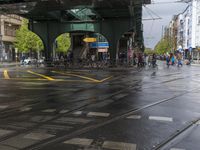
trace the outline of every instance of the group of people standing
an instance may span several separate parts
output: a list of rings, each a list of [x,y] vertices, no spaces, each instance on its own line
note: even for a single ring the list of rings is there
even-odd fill
[[[166,56],[166,63],[169,68],[170,65],[174,66],[173,65],[177,64],[178,68],[179,66],[183,66],[183,57],[182,53],[178,52],[174,54],[173,53],[167,54],[166,54],[165,58]],[[190,65],[191,61],[191,57],[189,57],[187,65]]]
[[[138,55],[139,56],[135,57],[136,63],[138,67],[143,67],[147,65],[150,67],[154,67],[152,68],[156,67],[157,63],[156,65],[157,57],[155,53],[150,55],[148,55],[144,53],[138,53]]]

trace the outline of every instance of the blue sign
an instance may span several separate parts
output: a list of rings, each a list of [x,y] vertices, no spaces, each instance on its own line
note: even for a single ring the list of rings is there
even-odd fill
[[[109,48],[109,43],[107,42],[93,42],[95,43],[90,43],[90,48]]]

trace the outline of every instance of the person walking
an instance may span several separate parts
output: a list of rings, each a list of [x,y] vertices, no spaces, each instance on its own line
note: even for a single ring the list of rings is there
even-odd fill
[[[178,64],[178,68],[181,64],[182,67],[182,56],[179,52],[177,55]]]
[[[152,57],[152,65],[154,69],[157,65],[156,62],[157,60],[155,52]]]
[[[166,55],[166,62],[168,68],[170,65],[170,56],[168,55]]]

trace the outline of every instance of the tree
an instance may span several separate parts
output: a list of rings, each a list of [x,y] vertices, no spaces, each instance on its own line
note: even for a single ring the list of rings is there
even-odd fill
[[[60,35],[56,40],[56,44],[57,42],[56,47],[56,51],[58,52],[62,52],[67,53],[67,52],[69,49],[71,44],[70,41],[70,37],[68,33],[67,33]]]
[[[32,32],[28,29],[28,21],[27,19],[23,19],[21,27],[16,31],[16,42],[14,44],[17,49],[18,47],[18,51],[21,52],[25,53],[32,52],[38,52],[44,49],[43,43],[41,39],[36,34]]]
[[[156,53],[161,54],[165,54],[163,53],[170,52],[171,51],[170,40],[169,42],[168,38],[162,38],[155,47],[155,49]]]
[[[149,55],[150,54],[156,53],[156,51],[151,49],[152,48],[145,48],[145,49],[144,53]]]

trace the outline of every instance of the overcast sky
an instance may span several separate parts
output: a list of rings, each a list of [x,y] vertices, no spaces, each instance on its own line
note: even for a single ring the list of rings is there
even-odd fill
[[[178,14],[184,11],[187,6],[187,4],[178,2],[180,3],[175,2],[178,0],[152,0],[152,4],[148,5],[146,5],[147,8],[144,7],[143,10],[143,16],[144,32],[144,36],[145,46],[147,47],[154,48],[157,43],[160,39],[162,35],[162,26],[167,26],[174,15]],[[144,19],[147,19],[158,18],[159,16],[163,19],[155,20],[150,20],[148,21]]]

